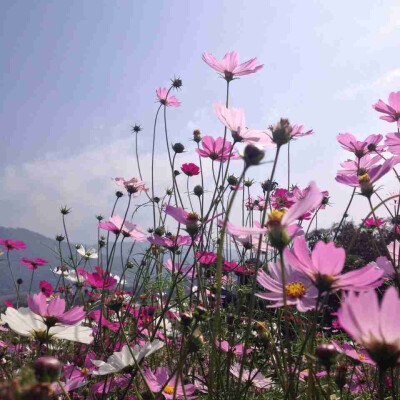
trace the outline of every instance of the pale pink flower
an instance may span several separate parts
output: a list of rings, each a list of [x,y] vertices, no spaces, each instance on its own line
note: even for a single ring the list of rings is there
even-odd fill
[[[397,366],[400,360],[400,329],[399,325],[400,317],[400,301],[398,293],[395,287],[389,287],[384,295],[380,305],[377,293],[374,291],[363,292],[358,295],[351,291],[344,299],[338,313],[338,319],[341,326],[356,342],[366,348],[372,360],[377,363],[380,368],[384,369]]]
[[[340,133],[336,136],[338,141],[344,149],[349,151],[355,154],[359,158],[361,158],[367,154],[368,152],[373,151],[379,152],[384,150],[384,146],[378,146],[378,143],[383,139],[383,135],[369,135],[366,139],[362,141],[358,141],[351,133]]]
[[[392,133],[388,133],[386,136],[385,145],[388,146],[388,150],[395,155],[400,155],[400,133],[396,132]]]
[[[263,65],[258,65],[256,57],[249,60],[239,65],[239,54],[234,51],[226,53],[222,60],[222,61],[217,60],[214,56],[208,53],[204,53],[202,56],[203,61],[212,68],[221,74],[223,78],[229,82],[237,77],[246,75],[254,73],[263,68]]]
[[[380,119],[390,122],[397,122],[398,127],[400,128],[400,91],[396,92],[390,92],[388,100],[389,105],[385,103],[381,100],[371,106],[375,109],[375,110],[382,113],[386,115],[380,117]]]
[[[303,131],[304,127],[304,125],[293,125],[292,128],[290,135],[292,139],[296,139],[296,138],[310,135],[314,133],[312,129],[305,131]]]
[[[133,197],[137,197],[141,192],[146,192],[150,189],[145,186],[145,182],[134,177],[128,180],[126,180],[122,177],[117,177],[113,179],[117,185],[123,187],[131,194],[133,194]]]
[[[147,241],[147,235],[143,231],[139,225],[132,223],[128,221],[124,221],[119,215],[115,215],[111,217],[106,221],[99,222],[98,226],[103,229],[110,231],[116,234],[121,234],[125,237],[129,237],[136,241],[143,242]]]
[[[325,243],[322,241],[318,241],[313,250],[310,257],[308,248],[304,237],[298,237],[294,240],[292,249],[286,248],[284,252],[285,258],[291,267],[307,275],[313,282],[316,287],[322,292],[326,291],[349,290],[361,291],[375,288],[381,285],[383,272],[373,264],[369,264],[362,268],[345,273],[341,273],[344,267],[345,261],[345,250],[340,247],[336,247],[333,242]]]
[[[160,103],[166,106],[168,106],[179,107],[181,104],[175,96],[169,96],[168,90],[165,88],[159,88],[156,90],[156,94],[158,98]]]
[[[259,389],[264,389],[268,387],[272,386],[272,379],[264,377],[258,369],[250,370],[243,368],[242,372],[241,381],[244,383],[248,383]],[[238,363],[231,366],[230,371],[235,377],[239,379],[240,375],[241,368],[241,364]]]
[[[343,169],[338,171],[338,174],[343,175],[358,175],[367,172],[380,161],[383,159],[379,155],[371,156],[370,154],[366,154],[365,156],[359,159],[355,160],[348,160],[340,164]]]
[[[217,340],[215,341],[217,348],[226,353],[231,352],[240,357],[243,356],[244,352],[244,344],[240,343],[236,345],[232,346],[227,342],[229,341],[219,341]],[[248,354],[252,352],[253,348],[249,348],[246,350],[246,354]]]

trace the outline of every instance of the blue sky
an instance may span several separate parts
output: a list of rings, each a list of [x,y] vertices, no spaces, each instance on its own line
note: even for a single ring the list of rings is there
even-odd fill
[[[60,230],[58,208],[65,203],[74,209],[70,217],[71,229],[76,241],[91,241],[94,236],[95,213],[109,214],[115,186],[110,178],[116,176],[132,177],[136,172],[130,126],[137,121],[144,127],[139,146],[147,173],[150,164],[151,132],[155,110],[155,88],[167,85],[174,75],[181,76],[185,85],[178,95],[183,107],[168,111],[171,141],[181,141],[193,148],[189,140],[193,128],[200,128],[204,134],[221,135],[221,126],[212,113],[212,103],[224,99],[224,81],[201,61],[201,52],[209,52],[220,58],[228,51],[237,50],[243,60],[256,56],[265,66],[259,73],[232,82],[231,105],[245,109],[249,126],[261,129],[283,116],[314,129],[316,135],[298,140],[293,146],[293,181],[303,186],[314,178],[320,187],[332,191],[334,207],[327,210],[321,221],[327,225],[342,213],[351,190],[336,183],[334,177],[339,163],[349,157],[336,143],[336,133],[349,131],[362,138],[372,133],[388,133],[392,126],[380,120],[370,105],[379,98],[386,99],[389,91],[400,90],[400,66],[398,52],[400,41],[400,3],[396,1],[303,1],[162,1],[45,1],[3,0],[0,4],[0,124],[1,128],[0,165],[0,225],[25,227],[52,236]],[[159,175],[156,181],[160,188],[168,187],[169,175],[165,175],[165,142],[161,139],[157,145]],[[352,213],[358,221],[367,209],[363,199],[357,199]],[[268,177],[270,166],[254,170],[253,177],[259,181]],[[284,184],[286,158],[282,156],[280,178]],[[139,219],[146,229],[146,219]],[[381,194],[391,191],[389,186]]]

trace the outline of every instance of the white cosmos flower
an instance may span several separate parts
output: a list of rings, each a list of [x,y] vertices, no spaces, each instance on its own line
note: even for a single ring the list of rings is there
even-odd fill
[[[80,247],[75,250],[84,258],[88,260],[89,259],[96,259],[98,258],[98,254],[94,248],[91,248],[87,250],[81,245],[80,246]]]
[[[92,375],[104,375],[118,372],[124,369],[124,368],[132,366],[133,367],[136,365],[131,353],[132,352],[135,358],[137,363],[138,363],[144,358],[155,352],[160,349],[164,346],[164,342],[159,340],[155,340],[152,342],[146,342],[144,346],[136,345],[133,349],[129,349],[128,345],[124,345],[120,352],[115,352],[107,359],[107,363],[101,360],[92,360],[92,362],[95,366],[99,368],[98,371],[94,371]]]
[[[1,321],[9,325],[10,329],[22,336],[33,337],[43,335],[47,331],[47,327],[40,316],[34,313],[28,308],[22,308],[16,309],[8,307],[5,313],[1,315]],[[67,325],[57,324],[49,329],[49,336],[59,339],[61,339],[88,344],[90,344],[93,340],[92,328],[83,326],[79,324],[73,325]]]

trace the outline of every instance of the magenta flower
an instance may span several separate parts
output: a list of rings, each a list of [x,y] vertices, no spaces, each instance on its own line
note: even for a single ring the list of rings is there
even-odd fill
[[[372,217],[369,217],[371,218],[364,219],[364,225],[371,228],[383,226],[385,223],[385,221],[383,219],[379,218],[376,219]]]
[[[388,133],[386,136],[385,145],[388,146],[388,150],[395,155],[400,155],[400,133],[396,132],[392,133]]]
[[[264,289],[268,290],[268,293],[256,293],[256,296],[266,300],[272,301],[274,303],[268,308],[282,307],[284,304],[284,290],[286,294],[286,303],[289,305],[295,305],[300,312],[304,312],[315,308],[318,292],[309,277],[304,273],[294,269],[286,263],[285,266],[285,286],[283,285],[280,265],[276,263],[270,263],[269,266],[268,274],[263,271],[259,271],[257,275],[257,281]]]
[[[239,54],[234,51],[226,53],[222,60],[222,61],[217,60],[214,56],[208,53],[203,53],[202,57],[203,61],[213,69],[220,73],[224,79],[225,79],[229,82],[237,77],[246,75],[254,73],[263,68],[263,65],[257,65],[257,59],[253,58],[239,65]]]
[[[145,186],[145,182],[134,177],[128,180],[126,180],[122,177],[117,177],[113,179],[117,185],[123,187],[131,194],[133,194],[133,197],[137,197],[141,192],[146,192],[150,189]]]
[[[383,176],[389,172],[398,161],[394,156],[393,158],[384,161],[383,164],[375,165],[368,170],[368,172],[364,171],[359,171],[359,175],[351,175],[339,173],[337,175],[335,178],[337,182],[345,184],[354,187],[360,187],[363,192],[363,188],[368,189],[372,188],[372,185],[377,181]]]
[[[97,266],[95,268],[96,272],[92,273],[85,271],[84,275],[85,281],[88,284],[94,288],[103,289],[112,289],[116,286],[117,282],[117,280],[108,273],[105,272],[101,267]]]
[[[195,149],[200,156],[205,158],[209,158],[214,161],[225,162],[230,158],[235,159],[237,156],[233,149],[232,143],[226,140],[222,137],[218,137],[217,140],[210,136],[206,136],[201,140],[202,149]]]
[[[26,246],[24,242],[22,241],[17,241],[9,239],[4,239],[0,238],[0,245],[4,245],[3,246],[4,251],[19,250],[26,249]]]
[[[21,259],[21,264],[27,265],[29,270],[35,270],[40,266],[42,266],[48,263],[48,261],[44,259],[40,258],[35,258],[31,259],[25,257]]]
[[[212,252],[199,251],[195,253],[197,254],[196,255],[198,262],[204,265],[210,265],[215,263],[217,259],[217,254],[216,254]]]
[[[181,104],[175,96],[169,96],[169,91],[165,88],[159,88],[156,90],[156,94],[160,103],[166,106],[168,106],[179,107]]]
[[[399,326],[400,314],[400,301],[398,293],[394,287],[389,287],[384,296],[379,306],[378,294],[371,290],[367,292],[361,293],[357,296],[355,293],[351,292],[345,297],[338,314],[338,319],[341,326],[357,343],[365,347],[373,361],[375,361],[380,368],[384,370],[388,368],[397,366],[400,360],[400,330]]]
[[[170,378],[169,374],[168,367],[158,367],[154,373],[148,368],[144,368],[144,377],[148,386],[153,393],[157,393],[161,392],[165,399],[168,400],[176,399],[178,400],[191,399],[195,399],[197,396],[194,395],[196,388],[193,384],[186,384],[183,388],[182,381],[175,375]]]
[[[51,299],[47,305],[47,300],[44,293],[40,292],[40,293],[27,297],[28,306],[32,312],[42,317],[47,325],[54,326],[57,322],[66,325],[74,325],[81,321],[85,316],[84,308],[80,306],[75,306],[65,313],[65,300],[57,297]]]
[[[389,105],[385,103],[381,100],[371,106],[375,109],[375,110],[386,115],[380,117],[380,119],[390,122],[397,122],[398,127],[400,128],[400,91],[396,92],[390,92],[388,100]]]
[[[181,166],[181,168],[182,172],[189,177],[198,175],[200,173],[200,169],[196,164],[192,163],[186,163]]]
[[[359,141],[350,133],[341,133],[336,136],[338,141],[344,149],[349,151],[355,154],[359,158],[361,158],[371,151],[375,151],[379,152],[384,150],[384,146],[378,146],[378,143],[383,139],[383,135],[370,135],[363,141]]]
[[[242,142],[255,145],[260,145],[264,147],[273,147],[274,144],[267,131],[257,130],[247,128],[245,120],[245,114],[242,109],[228,108],[223,103],[215,103],[213,106],[215,114],[225,127],[229,129],[235,142]]]
[[[290,200],[289,199],[290,194],[288,190],[283,188],[277,188],[271,196],[271,203],[273,208],[277,209],[290,208],[294,203],[294,201]]]
[[[39,287],[40,291],[48,298],[54,293],[54,291],[53,287],[48,281],[44,280],[42,280],[41,282],[40,280]]]
[[[304,237],[299,237],[294,240],[292,249],[286,248],[284,252],[285,258],[291,267],[307,275],[321,292],[329,291],[346,290],[363,291],[375,288],[381,285],[383,272],[373,264],[369,264],[365,267],[342,274],[345,262],[345,250],[340,247],[335,247],[334,242],[325,243],[322,241],[318,241],[313,250],[310,257],[306,242]]]

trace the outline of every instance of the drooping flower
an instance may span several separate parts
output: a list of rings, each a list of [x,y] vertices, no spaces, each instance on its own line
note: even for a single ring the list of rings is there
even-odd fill
[[[65,312],[65,300],[58,297],[53,297],[47,305],[47,299],[44,293],[40,292],[39,294],[35,294],[27,297],[28,307],[36,314],[41,316],[47,325],[52,326],[58,323],[66,325],[74,325],[81,321],[85,316],[85,312],[82,306],[76,306]]]
[[[292,249],[286,248],[284,252],[285,258],[291,267],[307,275],[313,282],[316,287],[322,292],[328,291],[345,290],[363,291],[375,288],[381,285],[383,272],[373,264],[368,264],[362,268],[345,273],[341,273],[344,267],[345,261],[345,250],[340,247],[336,247],[333,242],[325,243],[322,241],[318,241],[313,250],[310,257],[306,241],[303,237],[298,237],[294,240]]]
[[[379,152],[384,150],[384,146],[378,146],[379,142],[383,139],[383,135],[369,135],[366,139],[362,141],[358,141],[351,133],[340,133],[336,136],[338,141],[344,149],[349,151],[355,154],[359,158],[363,158],[369,151]]]
[[[175,96],[171,96],[169,95],[169,91],[165,88],[157,88],[156,93],[157,97],[160,103],[166,106],[180,107],[181,103]]]
[[[143,231],[139,225],[132,223],[128,221],[124,221],[119,215],[114,215],[107,220],[109,221],[99,222],[98,226],[103,229],[110,231],[116,234],[122,233],[121,234],[126,237],[129,237],[136,241],[143,242],[147,241],[147,235]]]
[[[256,293],[256,296],[273,302],[273,304],[267,307],[282,307],[284,304],[284,291],[286,295],[286,304],[291,305],[295,305],[300,312],[304,312],[315,308],[318,292],[309,277],[305,274],[293,269],[288,263],[285,263],[285,285],[283,285],[281,267],[276,263],[270,262],[269,267],[268,274],[263,271],[259,271],[257,275],[257,282],[265,289],[269,291],[266,293]]]
[[[150,189],[145,186],[145,182],[134,177],[128,180],[126,180],[122,177],[117,177],[113,179],[117,185],[125,188],[128,192],[129,193],[133,195],[133,197],[137,197],[141,192],[146,192]]]
[[[198,175],[200,173],[200,169],[196,164],[192,163],[186,163],[181,166],[181,168],[182,172],[189,177]]]
[[[273,147],[274,144],[269,136],[267,131],[250,129],[246,127],[245,114],[242,109],[228,108],[223,103],[215,103],[213,106],[215,114],[225,127],[229,129],[235,142],[242,142],[250,144],[256,144],[265,147]]]
[[[1,320],[7,323],[12,330],[22,336],[34,338],[39,338],[43,339],[47,331],[47,337],[72,341],[89,344],[93,341],[92,329],[79,324],[71,325],[57,324],[48,328],[43,319],[37,317],[39,316],[28,308],[24,308],[14,309],[9,307],[4,314],[1,315]]]
[[[243,383],[248,383],[259,389],[264,389],[268,387],[272,386],[272,379],[264,377],[258,369],[250,370],[243,368],[242,375],[241,379]],[[230,371],[235,377],[239,379],[241,370],[241,365],[242,364],[238,363],[231,366]]]
[[[106,362],[101,360],[92,360],[92,363],[99,369],[93,372],[93,375],[105,375],[121,371],[128,367],[134,368],[142,359],[152,354],[160,349],[164,346],[164,342],[156,339],[152,342],[146,342],[143,346],[139,345],[135,345],[131,350],[126,344],[122,347],[121,351],[115,352],[108,358]]]
[[[154,373],[148,368],[144,368],[144,377],[148,386],[153,393],[157,393],[161,391],[162,394],[166,400],[170,400],[175,399],[180,400],[189,399],[195,399],[197,396],[194,395],[196,389],[195,385],[191,384],[183,385],[181,379],[175,375],[170,378],[168,367],[158,367]]]
[[[26,249],[26,244],[22,241],[17,241],[9,239],[4,239],[0,238],[0,245],[3,245],[3,250],[6,251],[17,250],[21,250]]]
[[[390,122],[397,122],[398,127],[400,128],[400,91],[396,92],[390,92],[388,100],[389,105],[385,103],[381,100],[371,106],[375,109],[375,110],[386,115],[381,116],[380,119]]]
[[[54,293],[54,289],[52,285],[48,281],[44,280],[42,280],[41,282],[40,280],[39,287],[40,291],[48,298]]]
[[[214,161],[225,162],[230,158],[236,160],[237,156],[233,149],[232,143],[226,140],[222,137],[218,137],[217,140],[210,136],[204,136],[201,142],[202,149],[195,149],[200,156],[205,158],[209,158]]]
[[[29,270],[35,270],[40,266],[42,266],[48,263],[48,260],[47,260],[40,258],[32,258],[32,259],[24,257],[24,258],[21,259],[21,264],[27,265]]]
[[[391,286],[385,293],[379,305],[378,294],[374,291],[363,292],[358,295],[351,291],[344,299],[338,313],[338,319],[341,326],[357,343],[365,347],[373,361],[383,370],[388,368],[397,366],[400,360],[400,330],[399,326],[400,314],[400,301],[397,290]]]
[[[85,249],[82,245],[79,245],[78,249],[77,247],[77,253],[81,255],[83,258],[87,260],[92,259],[97,259],[98,257],[98,255],[95,249],[93,248],[92,248],[85,250]]]
[[[246,75],[254,73],[263,68],[263,65],[258,65],[256,57],[249,60],[239,65],[239,54],[234,51],[226,53],[222,60],[222,61],[217,60],[214,56],[208,53],[203,53],[202,57],[203,61],[213,69],[220,73],[221,73],[222,77],[229,82],[237,77]]]

